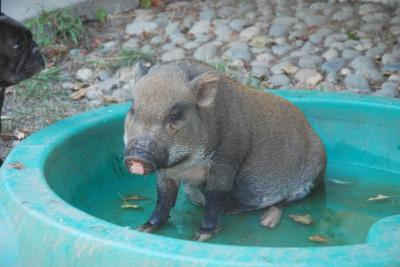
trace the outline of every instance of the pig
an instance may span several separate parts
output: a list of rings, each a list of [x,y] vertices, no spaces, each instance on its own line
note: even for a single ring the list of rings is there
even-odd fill
[[[155,209],[149,219],[138,230],[146,232],[153,232],[168,220],[170,211],[174,206],[181,182],[187,199],[194,203],[205,207],[203,220],[199,230],[193,235],[194,240],[205,241],[213,237],[220,229],[219,221],[223,214],[235,214],[260,209],[266,209],[259,221],[264,227],[275,228],[281,218],[283,205],[305,198],[317,184],[322,182],[326,164],[326,154],[323,144],[301,111],[288,101],[278,96],[250,88],[221,74],[208,65],[192,60],[182,60],[154,66],[134,86],[133,103],[125,118],[124,133],[125,150],[124,155],[125,166],[133,174],[145,175],[156,172],[158,197]]]

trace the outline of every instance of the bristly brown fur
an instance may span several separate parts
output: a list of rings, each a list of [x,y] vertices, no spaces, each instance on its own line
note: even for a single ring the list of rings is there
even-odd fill
[[[165,64],[154,67],[137,83],[134,90],[135,108],[135,115],[131,114],[127,116],[125,128],[125,139],[128,145],[133,140],[144,139],[154,142],[156,147],[171,159],[177,154],[191,155],[191,159],[171,169],[160,168],[159,181],[169,176],[178,182],[185,182],[185,192],[192,201],[207,207],[202,229],[207,228],[214,233],[218,223],[216,216],[224,211],[235,213],[267,207],[280,203],[304,198],[316,184],[319,176],[324,172],[326,161],[325,150],[320,140],[301,111],[285,99],[271,94],[258,91],[242,85],[238,82],[216,73],[214,69],[197,61],[185,60]],[[178,131],[169,131],[165,118],[173,106],[183,102],[189,107],[185,112],[185,116]],[[158,191],[162,192],[166,188],[159,187]],[[206,236],[211,236],[209,231]]]

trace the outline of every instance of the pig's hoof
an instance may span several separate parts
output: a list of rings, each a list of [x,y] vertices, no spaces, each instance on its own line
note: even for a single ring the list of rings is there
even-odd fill
[[[210,239],[219,232],[220,228],[215,228],[217,229],[211,229],[213,230],[207,229],[201,229],[196,233],[193,235],[192,240],[203,242],[208,240]]]
[[[264,214],[260,217],[260,221],[261,225],[262,225],[269,228],[275,228],[279,222],[281,218],[282,214],[282,209],[275,206],[272,206],[266,210]]]
[[[149,233],[154,232],[157,228],[158,227],[149,223],[146,223],[143,225],[136,229],[139,231]]]

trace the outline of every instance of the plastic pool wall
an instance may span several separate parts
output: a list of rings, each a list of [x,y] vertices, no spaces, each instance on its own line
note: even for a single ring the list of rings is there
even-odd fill
[[[155,195],[154,178],[134,177],[126,173],[121,163],[123,146],[122,139],[123,118],[130,104],[122,104],[109,107],[76,116],[59,122],[31,136],[15,148],[6,160],[1,170],[0,189],[0,266],[188,266],[264,266],[268,263],[285,266],[337,266],[400,266],[400,207],[397,201],[393,214],[387,215],[383,212],[380,219],[373,223],[366,233],[358,239],[342,244],[318,245],[307,241],[290,243],[291,232],[274,236],[268,244],[268,238],[259,244],[249,241],[241,245],[234,245],[234,239],[229,240],[241,227],[236,225],[235,231],[229,234],[230,218],[226,219],[225,236],[218,237],[211,243],[201,243],[184,240],[176,232],[181,232],[184,236],[197,226],[195,221],[190,221],[189,226],[184,224],[184,218],[193,218],[181,211],[201,212],[195,207],[189,207],[181,195],[176,212],[171,215],[172,223],[158,235],[141,233],[122,226],[127,222],[132,227],[144,222],[153,207]],[[338,175],[355,176],[374,186],[375,176],[381,179],[376,187],[386,184],[395,192],[400,186],[400,101],[369,97],[328,93],[293,91],[278,91],[277,93],[295,103],[306,115],[313,127],[322,138],[328,153],[328,170],[333,176],[339,171]],[[118,212],[114,210],[96,209],[101,204],[96,196],[110,191],[115,205],[119,205],[117,193],[126,194],[148,194],[151,200],[143,203],[142,210]],[[330,205],[336,209],[338,203],[330,200],[328,193],[322,203],[309,202],[310,213],[321,205]],[[290,226],[288,230],[313,234],[312,230]],[[340,165],[347,166],[343,172],[334,167]],[[325,184],[327,190],[333,186],[329,181]],[[292,211],[301,211],[302,206],[296,206]],[[245,214],[242,219],[251,218],[252,214]],[[260,228],[260,236],[267,230]],[[372,212],[380,213],[379,206]],[[182,226],[178,231],[176,225]]]

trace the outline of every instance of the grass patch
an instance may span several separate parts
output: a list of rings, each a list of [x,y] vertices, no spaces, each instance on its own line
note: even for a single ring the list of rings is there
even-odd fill
[[[20,83],[20,84],[15,87],[18,89],[24,89],[22,90],[16,90],[20,93],[16,97],[32,98],[32,97],[37,99],[41,97],[41,91],[46,89],[50,87],[56,82],[60,80],[59,74],[60,70],[58,67],[53,67],[46,69],[29,79]]]
[[[143,60],[149,62],[153,64],[156,63],[156,58],[150,53],[139,50],[123,50],[119,55],[115,57],[115,60],[119,62],[122,66],[129,66],[133,65],[136,61],[141,60]]]
[[[254,88],[258,90],[264,90],[264,89],[261,85],[262,81],[259,79],[249,74],[245,80],[240,79],[239,81],[238,76],[242,74],[241,73],[245,72],[245,71],[244,67],[237,67],[237,69],[233,71],[230,67],[231,60],[224,58],[220,58],[207,62],[207,64],[214,68],[222,74],[225,75],[246,85]]]
[[[246,80],[245,84],[248,86],[252,87],[258,90],[264,90],[264,88],[262,88],[261,84],[261,80],[257,78],[250,75],[249,75]]]
[[[32,30],[35,39],[40,46],[47,46],[52,44],[59,43],[78,46],[80,42],[83,38],[84,28],[81,20],[79,16],[71,15],[71,11],[58,9],[53,11],[45,11],[43,8],[40,16],[30,19],[25,25]]]
[[[83,59],[85,63],[91,65],[97,69],[107,69],[116,70],[121,67],[128,66],[132,66],[136,62],[140,60],[153,64],[158,63],[154,55],[150,53],[139,50],[122,50],[118,55],[93,59]],[[76,60],[82,60],[81,58]]]
[[[40,128],[79,111],[83,109],[77,102],[73,102],[69,97],[70,92],[62,88],[60,84],[61,79],[60,74],[60,69],[56,67],[52,67],[44,70],[30,79],[22,82],[19,85],[15,86],[14,95],[12,106],[13,120],[16,124],[22,125],[35,129]]]
[[[152,0],[140,0],[140,6],[143,8],[151,8],[152,6]]]
[[[347,38],[350,40],[356,40],[356,41],[360,40],[360,37],[354,32],[348,32],[347,34]]]
[[[229,63],[228,60],[222,58],[220,59],[214,60],[209,62],[208,65],[209,65],[214,68],[222,74],[227,74],[228,67]]]

